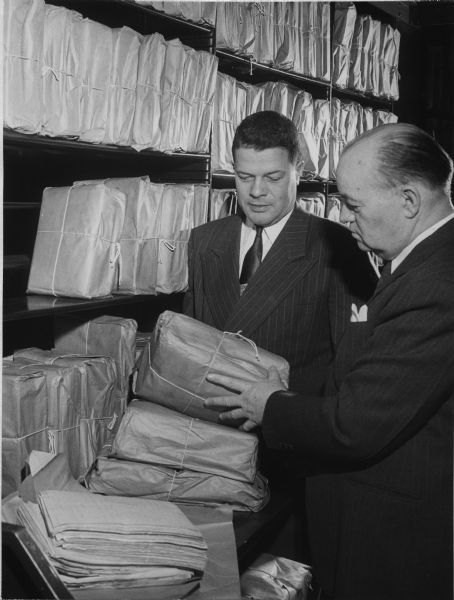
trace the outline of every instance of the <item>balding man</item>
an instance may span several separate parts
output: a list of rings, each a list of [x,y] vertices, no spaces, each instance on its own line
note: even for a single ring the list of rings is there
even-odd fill
[[[346,147],[338,164],[337,181],[342,198],[341,217],[362,250],[372,250],[386,261],[383,275],[367,308],[359,307],[338,349],[330,390],[324,397],[305,396],[284,390],[275,373],[254,385],[236,384],[227,378],[213,376],[211,380],[234,389],[240,394],[209,400],[207,404],[232,408],[223,417],[246,418],[245,430],[260,423],[268,446],[293,448],[311,462],[314,474],[307,479],[307,506],[314,571],[323,591],[321,597],[339,600],[453,600],[452,490],[453,471],[454,337],[454,214],[450,196],[453,162],[433,138],[418,128],[408,124],[390,124],[363,134]]]

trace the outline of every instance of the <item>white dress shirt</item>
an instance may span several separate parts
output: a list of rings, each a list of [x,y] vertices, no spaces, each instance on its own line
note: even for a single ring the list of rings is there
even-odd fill
[[[449,221],[454,218],[454,211],[451,214],[436,223],[417,236],[417,237],[392,260],[391,265],[391,272],[392,274],[395,270],[411,252],[416,246],[424,240],[431,236],[436,231]]]
[[[276,223],[270,226],[263,228],[262,235],[262,245],[263,249],[262,254],[262,262],[263,260],[290,217],[292,211],[291,211]],[[246,253],[253,244],[256,234],[255,227],[249,227],[243,221],[241,232],[240,251],[239,270],[240,274]]]

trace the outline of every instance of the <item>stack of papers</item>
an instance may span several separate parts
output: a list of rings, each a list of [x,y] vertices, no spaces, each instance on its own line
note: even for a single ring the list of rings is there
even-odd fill
[[[138,587],[171,584],[200,579],[205,568],[207,559],[207,547],[203,537],[176,505],[166,502],[134,498],[100,496],[81,492],[48,490],[38,493],[38,504],[28,503],[18,509],[18,521],[27,528],[43,552],[48,556],[69,589],[77,589]]]

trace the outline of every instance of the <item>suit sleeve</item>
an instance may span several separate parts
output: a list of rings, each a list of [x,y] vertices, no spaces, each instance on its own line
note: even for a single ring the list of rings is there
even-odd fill
[[[338,393],[324,398],[303,396],[289,392],[276,392],[270,396],[265,409],[263,424],[263,433],[267,444],[272,447],[298,449],[313,459],[342,466],[360,464],[386,456],[417,432],[454,393],[454,312],[452,306],[454,295],[454,281],[445,279],[435,282],[428,275],[425,281],[420,281],[415,285],[390,285],[389,301],[380,308],[380,316],[372,328],[365,352],[356,361],[340,386]]]
[[[183,301],[183,313],[188,316],[195,318],[195,308],[194,285],[194,264],[195,260],[194,237],[194,233],[192,230],[191,232],[188,244],[188,288],[184,296]]]

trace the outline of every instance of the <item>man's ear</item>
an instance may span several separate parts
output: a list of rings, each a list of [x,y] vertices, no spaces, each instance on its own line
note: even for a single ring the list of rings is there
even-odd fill
[[[421,195],[421,190],[416,186],[412,186],[408,185],[402,187],[401,193],[405,217],[411,219],[415,218],[419,213],[421,209],[422,198]]]

